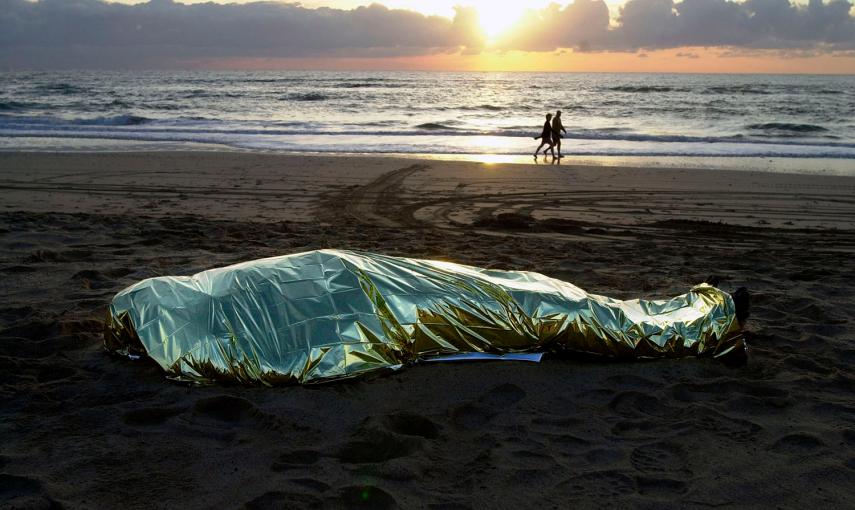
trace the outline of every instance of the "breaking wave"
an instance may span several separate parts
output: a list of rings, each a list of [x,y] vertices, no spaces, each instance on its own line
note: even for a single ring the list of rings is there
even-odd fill
[[[432,131],[457,131],[457,128],[456,128],[439,123],[425,123],[416,126],[417,129]]]
[[[13,101],[0,101],[0,111],[20,111],[41,106],[36,103],[25,102],[17,101],[11,100]]]
[[[75,123],[85,126],[136,126],[144,124],[151,121],[152,119],[140,116],[130,115],[116,115],[118,116],[99,117],[88,119],[80,119]]]
[[[763,86],[747,85],[736,85],[734,86],[714,86],[706,89],[708,93],[715,94],[725,94],[748,95],[752,94],[757,95],[768,95],[774,93]]]
[[[315,102],[326,101],[332,98],[327,95],[321,93],[313,92],[309,92],[307,93],[297,93],[288,95],[284,100],[298,101],[305,102]]]
[[[667,86],[617,86],[606,89],[610,91],[630,93],[661,93],[682,90]]]
[[[66,95],[70,95],[81,94],[87,92],[87,89],[67,83],[50,83],[48,84],[40,84],[35,87],[37,91],[57,94]]]
[[[779,131],[797,133],[811,133],[828,132],[829,130],[821,126],[809,124],[785,123],[775,122],[770,123],[752,124],[746,127],[750,130]]]

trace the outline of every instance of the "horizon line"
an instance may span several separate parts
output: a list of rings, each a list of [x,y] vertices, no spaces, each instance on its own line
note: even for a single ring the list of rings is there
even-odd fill
[[[248,69],[244,68],[209,68],[205,67],[195,68],[153,67],[149,68],[96,68],[10,68],[0,69],[0,72],[244,72],[248,73],[257,72],[348,72],[352,73],[363,72],[399,72],[422,73],[476,73],[485,74],[496,73],[519,74],[633,74],[642,75],[646,74],[675,75],[722,75],[783,76],[848,76],[855,77],[855,72],[761,72],[731,71],[710,71],[706,72],[690,71],[622,71],[546,70],[489,70],[457,69],[435,69],[407,68],[395,69],[369,68],[365,69],[271,68]]]

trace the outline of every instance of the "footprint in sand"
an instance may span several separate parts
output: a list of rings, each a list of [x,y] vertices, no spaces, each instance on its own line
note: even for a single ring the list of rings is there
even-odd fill
[[[244,505],[244,510],[275,510],[287,508],[295,508],[318,509],[326,507],[323,501],[319,498],[310,494],[285,492],[281,491],[272,491],[263,494],[259,497],[255,498]]]
[[[278,417],[264,412],[259,409],[251,402],[243,398],[227,395],[212,396],[197,400],[190,413],[183,413],[179,419],[185,432],[197,436],[205,436],[218,440],[227,442],[233,440],[242,429],[251,428],[258,430],[280,433],[285,425]],[[304,429],[291,423],[290,427],[294,429]]]
[[[293,484],[310,489],[317,492],[323,492],[327,491],[331,486],[321,481],[317,480],[313,478],[297,478],[289,480]]]
[[[635,391],[626,391],[617,394],[609,404],[609,408],[619,414],[626,416],[640,416],[649,415],[663,417],[674,413],[675,409],[663,404],[660,399],[654,396]]]
[[[661,497],[681,495],[688,491],[686,482],[679,480],[665,478],[649,477],[637,477],[636,481],[639,493],[645,496]]]
[[[677,472],[682,472],[689,473],[687,465],[687,453],[684,447],[676,443],[664,442],[655,443],[644,445],[634,449],[630,457],[633,467],[639,471],[646,473]]]
[[[337,456],[342,462],[354,464],[367,463],[377,463],[410,455],[423,446],[425,440],[436,439],[439,435],[439,427],[426,417],[412,414],[402,413],[378,418],[368,418],[359,427],[348,442],[344,443],[338,451]]]
[[[363,431],[358,438],[348,442],[338,451],[337,456],[342,462],[350,464],[373,463],[381,462],[410,455],[418,449],[418,442],[411,439],[403,439],[382,431]]]
[[[788,391],[773,386],[769,383],[759,382],[748,382],[731,379],[717,381],[713,383],[679,383],[670,387],[675,399],[685,402],[701,402],[705,401],[718,402],[726,402],[727,409],[732,411],[739,415],[753,414],[763,412],[773,412],[791,406],[794,402]]]
[[[567,434],[560,434],[556,435],[546,435],[545,437],[549,442],[550,447],[565,454],[575,455],[586,450],[591,446],[591,442],[585,439]]]
[[[732,417],[705,407],[701,407],[691,411],[687,409],[687,413],[691,413],[693,419],[691,421],[693,430],[702,430],[714,434],[724,439],[743,444],[754,443],[758,435],[764,428],[757,424],[750,421]]]
[[[605,378],[605,383],[618,389],[625,388],[632,388],[650,390],[654,390],[661,387],[662,384],[640,376],[632,374],[619,374]]]
[[[368,485],[369,486],[351,486],[342,488],[338,493],[338,497],[328,501],[329,507],[336,508],[359,509],[386,510],[399,507],[397,502],[393,496],[387,492],[377,487]]]
[[[32,273],[38,271],[38,269],[34,267],[21,265],[12,265],[0,268],[0,272],[11,274],[15,274]]]
[[[288,452],[281,454],[271,467],[271,470],[275,472],[283,472],[289,470],[298,469],[315,464],[320,460],[321,456],[320,452],[313,450],[297,450]]]
[[[556,463],[554,457],[548,454],[531,451],[527,449],[522,450],[517,450],[509,452],[509,454],[513,459],[514,465],[523,465],[544,466],[550,464],[554,465]]]
[[[823,376],[827,376],[836,370],[834,362],[815,355],[807,356],[794,354],[786,357],[782,361],[786,364],[797,369],[809,372]],[[819,361],[825,361],[821,364]]]
[[[536,417],[531,420],[532,429],[538,431],[560,433],[565,433],[568,429],[582,425],[586,423],[583,419],[577,417],[555,416],[546,416],[544,417]]]
[[[622,462],[625,458],[625,454],[621,449],[600,448],[596,448],[584,453],[583,458],[590,464],[594,466],[618,463]]]
[[[452,410],[451,419],[456,428],[463,430],[479,430],[504,410],[526,397],[526,392],[520,387],[510,383],[506,383],[493,388],[475,401],[471,402]]]
[[[388,429],[399,434],[420,437],[427,439],[436,439],[439,435],[439,428],[434,422],[427,418],[419,415],[406,413],[399,413],[384,417],[382,421]]]
[[[471,510],[474,508],[472,506],[460,503],[454,502],[441,502],[437,503],[429,504],[427,508],[430,510]]]
[[[656,418],[617,422],[612,428],[612,433],[617,436],[625,438],[646,439],[654,439],[677,434],[695,434],[703,432],[715,435],[723,439],[743,444],[752,443],[764,428],[750,421],[731,417],[700,405],[690,405],[683,412],[673,415],[671,419]]]
[[[227,395],[199,399],[194,406],[194,414],[222,422],[235,423],[248,420],[258,415],[260,412],[253,403],[245,399]]]
[[[782,437],[775,442],[772,446],[773,451],[780,454],[797,455],[804,455],[813,453],[826,446],[826,443],[819,438],[811,434],[805,433],[794,433]]]
[[[684,493],[689,489],[686,480],[690,478],[692,474],[688,467],[687,461],[688,457],[686,450],[678,444],[667,442],[658,442],[638,447],[632,451],[630,459],[634,468],[644,474],[636,477],[639,494],[658,497],[665,496],[676,496]]]
[[[156,426],[164,423],[173,417],[183,412],[187,408],[144,408],[127,412],[122,416],[122,420],[125,424],[133,426]]]
[[[556,490],[560,495],[571,498],[596,499],[601,500],[635,493],[637,489],[635,479],[619,471],[610,470],[608,471],[596,471],[575,476],[557,485]]]
[[[0,343],[0,354],[10,355],[20,358],[34,358],[39,359],[54,355],[61,346],[57,345],[57,337],[60,333],[60,324],[49,317],[24,317],[14,322],[12,326],[3,330],[3,336],[9,341]]]
[[[39,383],[48,383],[70,378],[78,373],[76,369],[59,365],[48,365],[50,366],[45,366],[39,369],[36,379]]]
[[[107,288],[112,288],[114,285],[114,279],[109,273],[95,270],[82,270],[72,275],[71,279],[78,282],[84,288],[90,290],[95,290]],[[122,272],[116,273],[119,277],[123,276],[127,273]]]
[[[58,509],[62,507],[55,501],[54,501],[44,493],[44,489],[41,483],[37,480],[25,477],[6,474],[0,474],[0,508],[7,508],[11,509],[20,508],[35,508]]]

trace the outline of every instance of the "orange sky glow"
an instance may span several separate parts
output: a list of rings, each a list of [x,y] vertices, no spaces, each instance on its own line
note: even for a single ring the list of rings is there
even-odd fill
[[[855,74],[855,50],[840,52],[789,53],[781,50],[754,50],[712,47],[689,47],[665,50],[624,52],[614,51],[583,52],[566,49],[539,52],[501,51],[491,48],[491,44],[522,18],[527,9],[540,9],[550,5],[550,0],[537,0],[514,2],[498,2],[490,0],[387,0],[379,2],[391,8],[412,10],[424,14],[452,18],[458,4],[476,8],[481,30],[486,37],[487,45],[476,52],[439,53],[430,55],[398,57],[244,58],[240,57],[196,59],[184,61],[182,65],[193,68],[240,69],[422,70],[479,71],[609,72],[763,73]],[[340,9],[352,9],[375,2],[363,0],[308,0],[300,3],[307,8],[328,7]],[[606,0],[613,25],[615,23],[626,0]],[[219,3],[248,3],[249,0],[215,0]],[[113,0],[118,3],[137,4],[144,0]],[[183,3],[201,3],[208,0],[179,0]],[[808,0],[794,0],[792,4],[805,5]],[[562,6],[571,0],[560,0]]]
[[[200,69],[243,70],[295,69],[304,70],[395,70],[494,72],[637,72],[803,74],[855,74],[855,58],[826,55],[806,57],[767,55],[729,55],[725,49],[684,48],[677,50],[665,50],[635,54],[617,53],[575,53],[571,51],[561,51],[553,53],[513,52],[486,52],[476,55],[458,54],[384,58],[267,59],[242,58],[186,61],[187,67]]]

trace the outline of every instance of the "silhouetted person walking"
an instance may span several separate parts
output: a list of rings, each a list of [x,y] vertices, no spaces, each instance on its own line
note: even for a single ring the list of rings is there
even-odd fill
[[[561,116],[562,112],[558,110],[552,122],[552,138],[553,144],[558,150],[558,158],[562,158],[561,151],[561,144],[562,132],[566,134],[566,129],[565,129],[561,120]]]
[[[542,134],[538,137],[534,137],[534,139],[541,139],[541,143],[538,147],[534,154],[535,159],[536,159],[541,148],[548,144],[547,149],[544,149],[544,157],[547,150],[551,150],[553,158],[555,158],[555,154],[553,140],[553,129],[551,124],[552,116],[551,113],[546,115],[546,121],[543,127]]]

